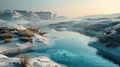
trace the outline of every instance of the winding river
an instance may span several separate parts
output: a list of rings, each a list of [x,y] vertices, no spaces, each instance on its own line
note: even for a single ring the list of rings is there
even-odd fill
[[[74,32],[62,31],[64,32],[51,31],[49,34],[49,36],[56,37],[51,43],[49,46],[45,47],[36,47],[34,50],[34,54],[31,55],[35,55],[39,54],[42,55],[42,54],[50,57],[50,58],[58,63],[66,65],[68,67],[120,67],[112,62],[96,54],[97,52],[97,50],[96,49],[89,46],[88,47],[88,43],[89,43],[96,40],[96,38],[91,38],[93,37],[86,36],[82,34]]]

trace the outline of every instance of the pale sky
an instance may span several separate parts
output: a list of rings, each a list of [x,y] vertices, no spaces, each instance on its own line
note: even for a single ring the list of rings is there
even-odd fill
[[[57,14],[58,15],[73,17],[78,17],[88,15],[104,14],[107,14],[120,13],[120,0],[0,0],[0,9],[1,9],[5,10],[3,9],[18,10],[16,9],[21,10],[26,10],[41,11],[50,11]]]

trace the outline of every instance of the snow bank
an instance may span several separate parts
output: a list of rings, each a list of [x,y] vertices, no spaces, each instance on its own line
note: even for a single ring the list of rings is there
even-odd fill
[[[31,59],[30,65],[31,63],[32,65],[32,67],[62,67],[60,65],[52,61],[48,58],[44,56],[39,56],[39,57]]]
[[[18,62],[19,59],[17,58],[8,58],[8,57],[1,54],[0,55],[0,67],[14,67],[14,63],[13,65],[14,62]]]
[[[41,56],[37,57],[30,59],[29,64],[30,62],[30,66],[35,67],[62,67],[60,65],[54,62],[48,58],[44,56]],[[19,67],[20,63],[19,61],[21,60],[18,58],[8,58],[8,57],[1,54],[0,55],[0,67],[16,67],[17,64]]]

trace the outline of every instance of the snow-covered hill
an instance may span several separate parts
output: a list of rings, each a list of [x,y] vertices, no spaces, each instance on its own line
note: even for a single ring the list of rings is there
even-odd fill
[[[3,20],[8,20],[6,21],[15,20],[28,20],[33,21],[46,20],[56,19],[60,19],[60,16],[58,16],[54,14],[53,14],[50,12],[45,12],[43,11],[37,12],[22,10],[0,10],[0,19]],[[64,18],[65,20],[65,17]]]

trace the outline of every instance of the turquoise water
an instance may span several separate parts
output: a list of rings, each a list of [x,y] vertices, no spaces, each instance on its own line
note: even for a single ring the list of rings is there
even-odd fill
[[[34,49],[37,54],[41,53],[48,56],[53,60],[61,64],[63,64],[67,66],[68,67],[120,67],[118,66],[112,62],[96,54],[97,52],[97,50],[96,49],[89,46],[88,45],[89,42],[96,40],[97,39],[93,38],[77,33],[73,32],[66,32],[68,31],[60,32],[54,32],[56,31],[52,32],[54,31],[50,32],[49,34],[52,34],[50,35],[55,37],[56,36],[59,38],[54,39],[52,43],[51,42],[50,46],[42,48],[41,47],[37,47]]]

